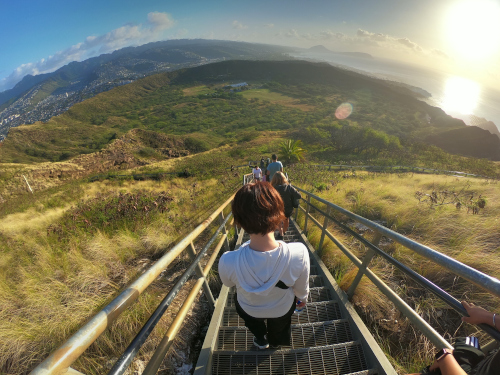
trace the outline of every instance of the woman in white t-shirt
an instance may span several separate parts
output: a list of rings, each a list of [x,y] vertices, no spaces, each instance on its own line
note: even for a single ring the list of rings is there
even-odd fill
[[[242,227],[250,236],[250,241],[243,244],[237,250],[224,253],[219,262],[219,274],[224,285],[231,287],[236,286],[237,292],[235,299],[236,310],[245,322],[245,326],[254,334],[254,343],[259,349],[276,348],[282,345],[290,345],[291,333],[291,317],[296,307],[303,308],[309,292],[310,259],[307,249],[303,243],[288,243],[274,240],[274,231],[284,219],[284,205],[279,193],[268,183],[257,182],[243,186],[236,194],[232,206],[232,210],[236,224]]]
[[[255,181],[261,181],[262,174],[262,170],[258,167],[260,166],[255,166],[252,171]]]

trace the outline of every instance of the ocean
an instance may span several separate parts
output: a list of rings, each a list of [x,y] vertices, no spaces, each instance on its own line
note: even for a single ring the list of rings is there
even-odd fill
[[[297,58],[305,58],[328,62],[330,64],[343,67],[383,79],[400,82],[421,88],[432,95],[425,100],[431,105],[442,108],[446,113],[454,117],[462,119],[467,125],[473,125],[479,122],[484,122],[480,119],[494,122],[496,126],[500,129],[500,91],[489,88],[475,81],[436,71],[392,60],[374,57],[368,58],[332,53],[304,53],[293,56]]]

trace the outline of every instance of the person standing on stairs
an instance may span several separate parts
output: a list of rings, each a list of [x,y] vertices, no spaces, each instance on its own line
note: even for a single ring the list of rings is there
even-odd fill
[[[277,171],[271,181],[271,185],[277,190],[281,197],[284,203],[284,208],[285,218],[280,228],[280,233],[278,239],[282,240],[284,235],[287,231],[289,226],[289,219],[293,212],[293,209],[297,207],[300,199],[302,195],[291,185],[290,185],[285,175],[281,171]]]
[[[245,325],[254,335],[254,345],[261,349],[271,348],[275,349],[282,345],[291,345],[291,318],[296,307],[304,308],[309,291],[310,258],[307,249],[303,243],[287,243],[275,240],[274,231],[284,219],[284,205],[279,193],[268,183],[257,182],[252,184],[248,184],[239,189],[235,196],[232,207],[235,223],[244,229],[250,236],[250,240],[240,246],[237,250],[224,253],[219,262],[219,274],[223,284],[229,287],[236,286],[235,304],[237,313],[245,321]],[[297,299],[305,302],[296,303]]]
[[[276,160],[278,159],[276,154],[273,154],[272,157],[272,163],[271,163],[267,166],[266,167],[266,180],[267,182],[271,182],[273,177],[275,173],[279,171],[283,172],[283,165],[280,161]]]

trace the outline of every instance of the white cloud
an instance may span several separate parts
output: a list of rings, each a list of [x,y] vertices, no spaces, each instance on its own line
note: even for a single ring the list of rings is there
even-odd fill
[[[390,36],[380,33],[372,33],[368,31],[359,28],[356,35],[361,38],[366,38],[370,40],[378,42],[382,42],[390,40]]]
[[[418,44],[412,41],[408,37],[400,38],[391,36],[386,34],[378,33],[373,33],[362,29],[358,29],[356,36],[363,41],[367,41],[376,42],[377,46],[382,47],[393,49],[402,50],[407,52],[412,51],[416,53],[435,54],[435,53],[429,50],[427,51],[422,47]]]
[[[330,40],[339,40],[344,41],[349,39],[350,38],[346,35],[342,33],[338,32],[334,32],[329,30],[326,30],[319,33],[321,39]]]
[[[398,38],[397,41],[407,47],[416,51],[421,52],[422,50],[422,48],[417,44],[411,41],[407,38]]]
[[[398,37],[387,34],[371,32],[363,29],[358,29],[354,35],[348,35],[340,32],[336,32],[329,29],[324,30],[316,34],[302,33],[295,29],[290,29],[289,31],[283,30],[274,35],[278,38],[287,38],[292,39],[297,45],[306,46],[311,46],[311,41],[317,43],[325,43],[326,46],[333,49],[340,48],[344,48],[351,51],[358,50],[379,54],[387,57],[405,59],[413,59],[412,55],[419,58],[423,61],[429,62],[429,57],[444,59],[449,59],[446,53],[440,50],[425,48],[406,37]]]
[[[249,27],[245,25],[244,25],[240,22],[236,20],[235,19],[232,23],[232,27],[233,29],[237,29],[241,30],[242,29],[246,29]]]
[[[267,24],[263,25],[265,29],[266,28],[274,28],[275,25],[272,23]]]
[[[29,74],[34,75],[52,72],[72,61],[81,61],[90,57],[105,53],[109,53],[121,48],[128,46],[139,45],[155,41],[161,40],[163,31],[174,26],[175,22],[168,13],[151,12],[147,16],[147,21],[143,24],[134,25],[128,24],[113,30],[105,34],[97,36],[88,36],[84,41],[67,48],[37,62],[23,64],[18,67],[8,76],[0,81],[0,90],[10,89],[25,76]]]

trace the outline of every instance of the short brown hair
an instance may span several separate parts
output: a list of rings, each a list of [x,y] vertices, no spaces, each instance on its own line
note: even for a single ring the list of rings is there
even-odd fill
[[[271,185],[274,187],[281,185],[289,184],[288,183],[288,181],[286,177],[281,171],[276,171],[271,181]]]
[[[245,230],[248,234],[260,234],[264,235],[275,230],[285,218],[284,213],[284,205],[281,197],[277,190],[267,182],[255,182],[244,186],[238,190],[232,204],[232,210],[235,222]]]

